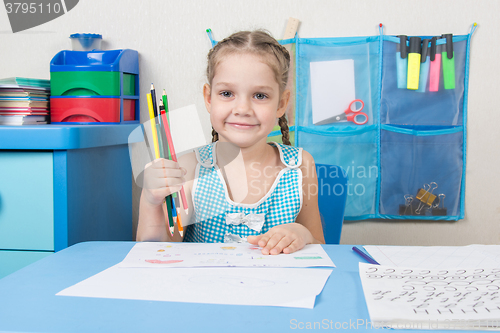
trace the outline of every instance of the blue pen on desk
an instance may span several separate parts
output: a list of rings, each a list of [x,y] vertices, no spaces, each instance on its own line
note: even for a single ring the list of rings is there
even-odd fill
[[[351,249],[353,250],[367,261],[372,264],[381,265],[378,262],[361,250],[355,246]]]

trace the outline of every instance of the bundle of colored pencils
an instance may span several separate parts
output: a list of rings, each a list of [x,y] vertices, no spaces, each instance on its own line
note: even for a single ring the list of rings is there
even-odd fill
[[[164,89],[159,103],[157,104],[155,88],[153,84],[151,84],[151,93],[147,93],[147,98],[150,120],[153,139],[154,144],[155,158],[167,158],[174,161],[177,161],[177,159],[170,130],[170,126],[168,114],[168,102],[166,94]],[[180,211],[176,208],[180,208],[178,193],[173,193],[165,198],[166,209],[169,225],[170,234],[173,235],[175,229],[174,224],[177,224],[178,229],[181,236],[183,235],[183,229]],[[188,213],[188,205],[185,194],[184,188],[182,186],[180,193],[183,207],[186,214]]]

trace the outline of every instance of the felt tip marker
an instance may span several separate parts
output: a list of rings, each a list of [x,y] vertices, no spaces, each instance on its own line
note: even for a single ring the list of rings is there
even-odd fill
[[[407,36],[405,35],[399,35],[400,42],[397,46],[396,57],[397,82],[397,88],[402,89],[407,89],[407,66],[408,62],[407,53],[407,44],[406,46]]]
[[[354,251],[363,258],[367,261],[372,264],[379,265],[380,265],[378,262],[369,255],[364,252],[360,249],[355,246],[351,248]]]
[[[452,39],[453,35],[451,34],[443,34],[442,37],[446,39],[446,45],[442,52],[443,81],[445,89],[455,89],[455,65],[454,58],[453,43]]]
[[[431,40],[430,59],[429,82],[429,92],[436,92],[439,90],[439,86],[441,66],[441,45],[437,46],[437,41],[438,37],[433,37]]]
[[[408,62],[407,85],[407,89],[413,90],[417,90],[419,85],[420,64],[421,60],[421,37],[410,37],[410,43],[408,57]]]
[[[430,60],[429,49],[429,45],[430,39],[423,39],[422,43],[421,58],[420,71],[419,82],[419,86],[417,90],[419,92],[424,92],[426,91],[429,74]]]

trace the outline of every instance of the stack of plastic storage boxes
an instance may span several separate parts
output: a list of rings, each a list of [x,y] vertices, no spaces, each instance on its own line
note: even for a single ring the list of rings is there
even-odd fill
[[[130,49],[102,51],[98,50],[90,51],[61,51],[53,58],[50,65],[51,77],[51,123],[122,123],[139,122],[139,75],[138,52]]]

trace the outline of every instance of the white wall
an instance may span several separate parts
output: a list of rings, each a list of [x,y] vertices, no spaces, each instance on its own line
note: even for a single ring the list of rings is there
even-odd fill
[[[299,37],[365,36],[378,34],[378,23],[383,22],[387,35],[438,35],[442,33],[467,34],[473,22],[478,22],[478,27],[472,41],[470,68],[466,201],[466,219],[456,222],[414,222],[372,221],[345,223],[341,243],[356,244],[459,245],[474,243],[500,243],[500,176],[496,169],[500,165],[499,148],[500,111],[498,106],[500,67],[500,24],[498,18],[500,3],[495,0],[483,1],[461,0],[422,0],[416,1],[378,0],[210,0],[80,0],[77,6],[65,15],[43,25],[24,32],[12,34],[5,9],[0,9],[0,77],[16,76],[49,78],[49,62],[58,51],[71,48],[69,35],[76,32],[102,33],[105,49],[131,48],[140,51],[141,96],[145,96],[150,83],[167,90],[171,109],[195,103],[205,126],[207,139],[211,127],[202,102],[201,87],[204,82],[205,58],[210,46],[205,30],[210,27],[218,40],[238,30],[260,28],[268,29],[276,38],[282,38],[288,17],[300,19]],[[134,188],[134,219],[137,220],[138,189]],[[141,100],[141,109],[146,110],[145,98]]]

